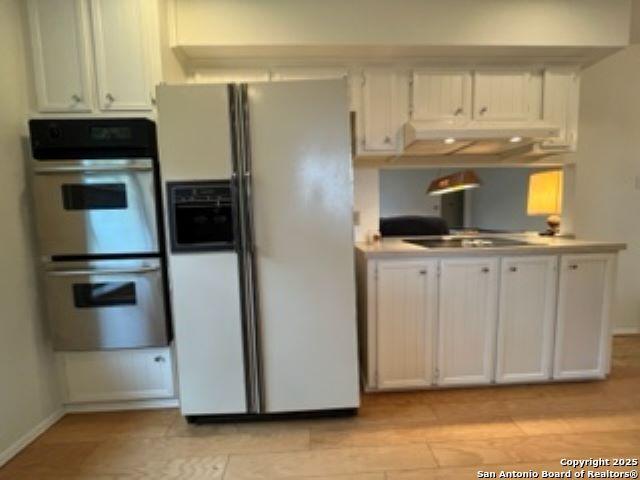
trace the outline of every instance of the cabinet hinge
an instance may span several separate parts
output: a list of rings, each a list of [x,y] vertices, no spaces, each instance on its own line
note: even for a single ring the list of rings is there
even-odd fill
[[[379,276],[378,270],[377,266],[374,270],[374,277],[377,281]]]
[[[437,270],[437,276],[440,277],[441,275],[441,267],[442,266],[438,265]]]
[[[438,380],[440,376],[440,372],[438,368],[436,368],[434,374],[435,379]]]

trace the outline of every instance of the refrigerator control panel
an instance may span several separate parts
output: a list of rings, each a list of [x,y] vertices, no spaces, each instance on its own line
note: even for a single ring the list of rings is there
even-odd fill
[[[206,180],[208,181],[167,182],[167,192],[171,249],[175,253],[195,251],[201,252],[205,251],[234,250],[236,245],[235,224],[235,211],[230,180]]]

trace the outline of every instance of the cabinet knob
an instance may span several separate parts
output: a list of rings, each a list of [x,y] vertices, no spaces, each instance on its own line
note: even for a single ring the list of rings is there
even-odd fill
[[[510,268],[509,266],[509,271],[512,272],[517,272],[518,270],[519,269],[515,266],[511,266]]]
[[[571,270],[576,270],[578,269],[578,265],[576,264],[572,264],[567,267]]]
[[[486,106],[482,106],[479,111],[479,112],[482,116],[484,114],[488,111],[488,107]]]
[[[458,116],[462,114],[463,113],[463,109],[462,107],[459,107],[455,110],[454,115],[457,116]]]
[[[489,267],[483,267],[481,270],[482,273],[489,273],[490,271]]]
[[[387,144],[391,144],[391,138],[388,136],[387,135],[384,139],[384,143]]]
[[[157,363],[164,363],[165,361],[165,360],[164,356],[159,355],[159,356],[154,357],[154,361]]]
[[[105,96],[106,100],[110,103],[113,103],[115,99],[115,98],[111,93],[107,93]]]
[[[75,103],[79,103],[83,100],[82,99],[79,95],[75,94],[74,93],[71,97],[72,101]]]

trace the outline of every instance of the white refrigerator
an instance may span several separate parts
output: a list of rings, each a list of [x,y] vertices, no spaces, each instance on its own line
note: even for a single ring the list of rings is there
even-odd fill
[[[188,417],[254,415],[325,411],[350,412],[359,406],[352,213],[353,191],[347,87],[345,80],[328,80],[221,85],[164,85],[157,87],[160,170],[164,181],[230,180],[236,222],[234,249],[225,251],[169,252],[170,293],[175,333],[178,380],[182,413]]]

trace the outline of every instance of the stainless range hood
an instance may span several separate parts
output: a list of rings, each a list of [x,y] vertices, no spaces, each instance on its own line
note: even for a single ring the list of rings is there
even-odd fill
[[[514,123],[508,126],[491,124],[459,125],[435,125],[430,122],[410,121],[405,124],[405,147],[404,154],[420,156],[463,155],[500,155],[523,151],[537,143],[559,136],[560,130],[557,126],[546,124],[524,124],[520,126]]]

